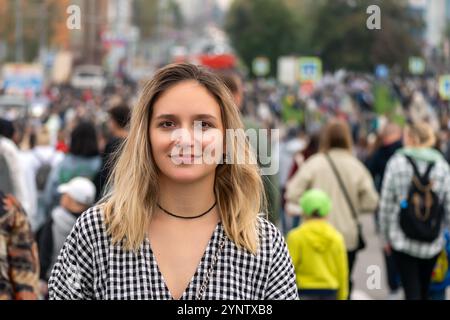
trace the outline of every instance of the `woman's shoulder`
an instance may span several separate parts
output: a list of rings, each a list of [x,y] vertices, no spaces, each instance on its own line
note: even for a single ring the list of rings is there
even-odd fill
[[[261,244],[266,245],[275,246],[278,242],[282,242],[283,241],[283,237],[281,231],[270,221],[266,218],[262,216],[258,216],[258,227],[260,240]]]
[[[104,220],[103,214],[103,210],[101,205],[97,205],[92,207],[87,210],[78,218],[74,228],[74,230],[86,240],[91,243],[92,243],[104,240],[107,238],[106,226]]]

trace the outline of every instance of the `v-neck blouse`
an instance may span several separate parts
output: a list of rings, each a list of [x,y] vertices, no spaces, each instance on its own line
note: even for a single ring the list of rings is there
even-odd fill
[[[113,245],[110,237],[107,233],[101,208],[97,206],[85,212],[78,220],[67,239],[60,253],[49,280],[49,294],[51,299],[145,299],[168,300],[172,298],[158,266],[148,240],[144,241],[137,252],[124,250],[118,245]],[[222,237],[225,237],[225,244],[210,277],[203,298],[209,300],[225,299],[230,300],[298,299],[294,269],[284,240],[279,230],[270,222],[263,218],[259,218],[260,245],[256,256],[244,249],[240,249],[226,236],[223,225],[219,222],[215,229],[193,277],[182,295],[181,300],[194,300],[211,264]]]

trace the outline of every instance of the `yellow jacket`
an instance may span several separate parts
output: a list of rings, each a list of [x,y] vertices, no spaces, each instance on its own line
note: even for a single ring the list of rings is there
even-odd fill
[[[312,219],[306,221],[300,226],[289,233],[287,237],[287,245],[292,258],[296,276],[297,286],[301,289],[328,289],[337,290],[337,298],[340,300],[346,300],[348,295],[348,268],[347,255],[343,237],[330,223],[323,219]]]

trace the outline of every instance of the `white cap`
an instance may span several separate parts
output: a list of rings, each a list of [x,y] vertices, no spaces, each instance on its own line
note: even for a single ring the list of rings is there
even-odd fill
[[[95,201],[96,192],[96,188],[94,184],[88,179],[83,177],[77,177],[70,180],[67,184],[62,184],[58,187],[57,191],[62,194],[63,193],[68,194],[71,198],[79,203],[87,206],[92,205]]]

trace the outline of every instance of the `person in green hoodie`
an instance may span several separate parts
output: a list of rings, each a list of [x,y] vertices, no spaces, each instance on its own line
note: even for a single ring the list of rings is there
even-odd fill
[[[347,255],[343,237],[327,220],[327,216],[331,209],[331,201],[328,195],[324,192],[318,189],[312,189],[305,192],[300,200],[300,206],[302,210],[304,218],[304,222],[298,227],[289,232],[287,236],[287,244],[293,263],[296,275],[297,286],[299,290],[300,299],[309,300],[346,300],[348,296],[348,276]]]

